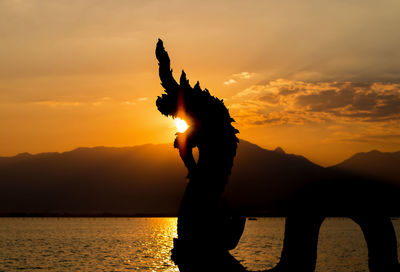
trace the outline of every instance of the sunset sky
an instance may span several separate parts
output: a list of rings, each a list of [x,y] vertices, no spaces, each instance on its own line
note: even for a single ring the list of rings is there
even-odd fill
[[[81,146],[129,146],[147,143],[172,143],[176,129],[173,122],[159,113],[154,100],[163,92],[158,76],[158,67],[154,52],[157,39],[161,37],[170,56],[176,78],[183,68],[192,84],[199,80],[202,88],[208,88],[212,94],[224,99],[240,131],[239,137],[269,149],[279,146],[289,153],[300,154],[323,166],[337,163],[356,152],[378,149],[382,151],[400,151],[400,1],[293,1],[161,1],[0,0],[0,156],[9,156],[24,152],[32,153],[69,150]]]

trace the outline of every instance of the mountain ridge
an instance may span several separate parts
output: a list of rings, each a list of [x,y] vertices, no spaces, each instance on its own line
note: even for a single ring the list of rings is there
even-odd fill
[[[364,176],[368,176],[386,181],[387,182],[395,184],[395,183],[400,184],[400,168],[397,166],[400,165],[400,151],[388,152],[382,152],[378,150],[371,150],[367,152],[361,152],[357,153],[340,163],[330,167],[332,169],[340,170],[349,172],[355,174]]]
[[[186,186],[186,170],[172,144],[147,144],[129,147],[82,147],[64,152],[48,152],[33,154],[22,153],[11,157],[0,157],[0,214],[72,214],[157,215],[176,215],[183,192]],[[299,155],[285,153],[283,149],[267,150],[245,140],[240,140],[230,180],[226,188],[225,195],[231,205],[252,214],[273,214],[280,211],[287,201],[304,186],[326,178],[330,171],[343,170],[335,167],[324,168]]]

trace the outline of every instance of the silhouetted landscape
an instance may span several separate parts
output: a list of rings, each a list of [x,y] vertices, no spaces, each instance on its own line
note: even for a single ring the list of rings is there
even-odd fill
[[[34,155],[23,153],[13,157],[0,157],[0,212],[2,216],[38,216],[42,215],[53,216],[175,216],[186,184],[186,170],[177,153],[170,144],[146,145],[119,148],[109,147],[79,148],[65,153],[43,153]],[[288,198],[305,185],[337,175],[339,180],[344,171],[354,178],[365,176],[386,184],[392,184],[385,195],[400,199],[399,189],[400,185],[400,152],[387,153],[376,151],[357,154],[337,165],[325,168],[311,162],[302,156],[287,154],[280,148],[273,150],[267,150],[241,139],[229,184],[225,194],[231,205],[253,215],[282,215]]]

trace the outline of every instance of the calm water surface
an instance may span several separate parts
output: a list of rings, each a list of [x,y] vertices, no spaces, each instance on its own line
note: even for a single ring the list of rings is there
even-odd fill
[[[176,236],[176,218],[0,218],[0,271],[34,271],[38,270],[51,271],[178,271],[169,258],[172,245],[172,238]],[[325,220],[321,230],[318,251],[317,271],[321,272],[330,271],[352,272],[361,271],[367,271],[367,252],[366,245],[359,227],[348,219],[337,218]],[[284,226],[284,218],[260,218],[255,221],[247,221],[245,232],[238,247],[233,252],[234,256],[245,264],[249,269],[256,270],[273,267],[278,261],[282,245]],[[400,233],[400,220],[393,220],[398,238]]]

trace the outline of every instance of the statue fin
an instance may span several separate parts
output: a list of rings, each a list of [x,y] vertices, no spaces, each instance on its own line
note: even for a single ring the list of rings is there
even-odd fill
[[[173,77],[172,73],[172,69],[170,67],[170,59],[167,52],[165,50],[163,45],[163,41],[159,38],[157,43],[156,50],[156,58],[158,59],[159,63],[159,76],[161,81],[161,85],[165,88],[165,93],[169,93],[172,91],[177,91],[177,90],[179,86],[178,84]]]

